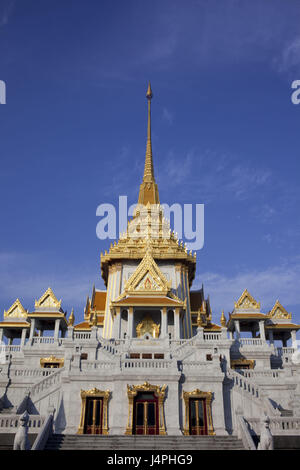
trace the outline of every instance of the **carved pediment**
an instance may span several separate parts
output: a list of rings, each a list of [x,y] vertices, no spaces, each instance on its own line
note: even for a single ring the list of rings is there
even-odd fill
[[[241,309],[242,310],[260,310],[260,303],[256,301],[253,297],[248,291],[246,288],[243,293],[239,299],[235,304],[235,309],[237,310]]]
[[[28,311],[23,307],[19,299],[16,299],[16,300],[10,308],[6,311],[4,311],[4,318],[12,318],[10,319],[17,318],[27,318]]]
[[[162,293],[166,295],[170,289],[170,284],[165,277],[152,257],[150,252],[147,252],[135,271],[128,280],[125,286],[125,292],[128,294],[136,293],[141,294],[149,293],[153,294],[155,292]]]
[[[291,319],[292,317],[291,313],[288,313],[285,308],[281,305],[279,301],[277,300],[271,311],[269,313],[269,317],[273,319]]]
[[[42,295],[40,299],[35,301],[35,308],[38,309],[58,309],[58,311],[61,307],[61,299],[59,302],[58,300],[50,287],[49,287],[46,292]]]

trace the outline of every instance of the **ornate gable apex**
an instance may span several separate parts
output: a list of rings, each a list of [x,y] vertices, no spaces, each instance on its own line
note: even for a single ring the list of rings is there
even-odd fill
[[[6,312],[4,309],[4,318],[27,318],[28,311],[24,308],[19,299],[16,299],[16,300],[12,305]]]
[[[261,307],[260,302],[257,302],[253,297],[248,291],[249,290],[245,289],[238,301],[234,303],[235,309],[236,310],[254,310],[259,311]]]
[[[283,307],[279,301],[277,299],[272,309],[269,313],[268,316],[272,319],[289,319],[289,321],[292,317],[292,314],[287,312],[285,308]]]
[[[160,295],[167,295],[171,287],[171,285],[167,280],[156,263],[151,254],[149,249],[140,263],[125,285],[125,294],[141,294],[143,295],[148,294],[152,295],[156,293]]]
[[[58,300],[50,287],[46,290],[46,291],[40,298],[40,299],[35,301],[35,309],[55,309],[60,310],[61,308],[61,299],[59,302]]]

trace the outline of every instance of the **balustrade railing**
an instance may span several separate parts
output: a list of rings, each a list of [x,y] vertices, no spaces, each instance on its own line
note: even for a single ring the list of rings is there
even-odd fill
[[[91,337],[91,332],[74,332],[74,340],[89,340]]]
[[[112,369],[116,367],[116,363],[112,362],[102,361],[95,361],[83,360],[85,361],[81,361],[81,369],[84,370],[91,370],[98,369],[107,370]]]
[[[291,347],[276,347],[275,349],[275,353],[279,356],[287,355],[291,355],[295,352],[295,348]]]
[[[30,396],[33,397],[39,393],[44,391],[51,387],[53,385],[60,383],[61,379],[61,375],[64,369],[63,367],[53,372],[53,371],[47,376],[32,386],[30,390]]]
[[[23,368],[19,369],[14,369],[11,371],[11,375],[17,377],[45,377],[53,373],[53,370],[49,369],[33,368]]]
[[[0,433],[16,433],[21,415],[13,414],[7,414],[7,415],[0,413]],[[36,415],[29,415],[28,430],[29,433],[36,433],[42,426],[44,422],[45,418],[44,416]]]
[[[219,341],[221,338],[221,333],[209,332],[204,332],[203,335],[204,340],[207,341]]]
[[[126,359],[122,361],[121,362],[121,368],[127,369],[131,368],[154,369],[164,369],[168,368],[172,366],[172,361],[160,359],[154,360],[156,359]]]
[[[247,378],[261,378],[265,377],[272,378],[276,379],[282,377],[284,373],[284,371],[276,370],[246,370],[244,369],[239,371],[240,374]]]
[[[270,420],[270,430],[273,435],[282,435],[286,434],[295,435],[300,435],[300,417],[285,417],[277,416],[275,417],[269,416]],[[247,422],[248,422],[252,430],[258,435],[260,435],[262,422],[260,418],[247,418]]]

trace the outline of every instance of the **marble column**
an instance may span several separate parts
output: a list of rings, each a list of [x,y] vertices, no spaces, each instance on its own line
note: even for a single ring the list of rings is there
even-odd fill
[[[296,334],[296,330],[292,330],[291,332],[292,346],[295,350],[296,349],[298,348]]]
[[[168,328],[167,315],[167,311],[166,307],[163,307],[161,310],[161,332],[160,336],[161,338],[165,338],[168,334]]]
[[[60,319],[59,318],[55,320],[54,338],[54,339],[58,340],[59,334]]]
[[[33,318],[32,320],[31,318],[30,333],[30,341],[34,340],[33,339],[35,328],[35,318]]]
[[[240,337],[240,325],[239,320],[234,320],[235,329],[236,335],[236,339],[239,339]]]
[[[265,337],[265,333],[264,322],[265,321],[261,320],[259,322],[260,340],[261,338],[264,342],[266,338]]]
[[[129,307],[128,312],[128,318],[127,339],[131,339],[133,336],[133,307]]]
[[[20,345],[22,348],[24,345],[26,340],[26,336],[27,330],[26,328],[23,328],[22,331]]]
[[[174,317],[174,339],[176,339],[176,340],[180,338],[180,310],[179,308],[175,308]]]

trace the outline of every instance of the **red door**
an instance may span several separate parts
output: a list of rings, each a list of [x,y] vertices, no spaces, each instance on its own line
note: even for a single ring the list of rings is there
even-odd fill
[[[203,398],[190,398],[189,403],[189,426],[191,435],[208,435],[207,428],[207,421],[206,404],[206,400]]]
[[[139,392],[135,398],[134,403],[134,409],[133,420],[134,424],[133,429],[133,434],[152,435],[159,434],[158,405],[158,399],[154,393],[148,393]]]

